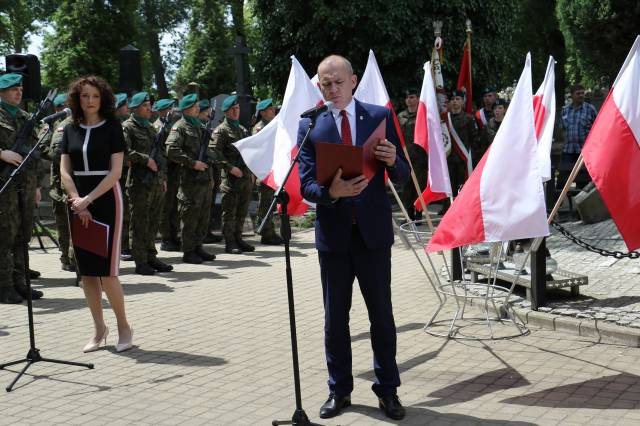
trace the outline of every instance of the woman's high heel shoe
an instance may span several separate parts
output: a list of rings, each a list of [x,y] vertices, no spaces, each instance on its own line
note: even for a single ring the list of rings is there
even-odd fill
[[[128,350],[132,348],[133,331],[133,327],[131,326],[130,325],[129,330],[130,332],[128,338],[123,339],[121,336],[119,339],[119,341],[116,347],[116,352],[120,353]]]
[[[85,353],[92,352],[98,350],[100,347],[100,343],[103,342],[106,347],[106,341],[109,331],[108,327],[105,326],[104,333],[100,336],[94,336],[87,344],[83,349],[84,354]]]

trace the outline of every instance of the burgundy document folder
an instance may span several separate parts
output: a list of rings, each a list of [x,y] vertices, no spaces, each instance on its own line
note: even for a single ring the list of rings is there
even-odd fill
[[[319,184],[323,186],[329,186],[338,169],[342,167],[342,179],[350,179],[356,177],[362,174],[368,179],[372,178],[383,164],[375,158],[374,151],[380,140],[386,138],[386,119],[384,119],[372,133],[362,146],[351,146],[342,144],[323,142],[316,143],[316,179]]]
[[[73,214],[71,226],[72,237],[73,245],[84,250],[105,258],[108,256],[109,230],[109,225],[91,219],[89,222],[88,227],[84,227],[78,215]]]

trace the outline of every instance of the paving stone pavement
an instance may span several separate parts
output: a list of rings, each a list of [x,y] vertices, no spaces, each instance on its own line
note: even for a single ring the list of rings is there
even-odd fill
[[[118,355],[113,350],[118,337],[112,311],[106,310],[106,319],[111,330],[107,349],[84,355],[80,350],[92,333],[91,319],[80,289],[74,286],[74,275],[58,271],[57,252],[32,251],[32,266],[42,272],[44,278],[34,282],[34,287],[45,290],[45,298],[34,303],[37,345],[45,357],[95,363],[95,370],[41,363],[32,366],[13,392],[0,394],[0,425],[46,424],[175,425],[270,425],[272,418],[287,419],[293,414],[294,407],[284,261],[280,248],[258,246],[256,253],[234,256],[223,253],[220,245],[212,246],[219,259],[204,265],[182,265],[178,253],[160,253],[176,269],[171,273],[147,277],[132,275],[133,263],[122,263],[128,314],[135,330],[135,349]],[[564,333],[533,329],[530,335],[507,340],[479,342],[447,340],[425,334],[422,328],[436,306],[436,298],[412,253],[398,241],[393,250],[393,301],[398,333],[398,360],[403,384],[398,393],[408,410],[403,422],[387,421],[377,409],[377,402],[370,388],[372,364],[366,309],[355,285],[351,322],[355,389],[352,395],[354,405],[337,418],[319,422],[316,412],[327,396],[323,343],[323,314],[318,262],[313,245],[313,230],[295,233],[292,252],[302,384],[303,405],[310,418],[324,425],[404,424],[409,425],[614,425],[640,423],[640,349],[596,343]],[[28,330],[25,306],[0,305],[0,363],[22,357],[28,349]],[[7,385],[18,370],[0,371],[0,384]]]

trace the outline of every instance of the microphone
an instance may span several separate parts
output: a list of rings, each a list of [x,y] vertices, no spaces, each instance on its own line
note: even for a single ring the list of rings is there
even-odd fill
[[[332,108],[334,102],[328,101],[323,104],[317,106],[307,110],[300,115],[301,118],[312,118]]]
[[[50,115],[42,119],[41,122],[45,123],[46,124],[50,124],[58,120],[58,119],[62,119],[68,117],[71,113],[72,112],[70,108],[66,108],[61,111]]]

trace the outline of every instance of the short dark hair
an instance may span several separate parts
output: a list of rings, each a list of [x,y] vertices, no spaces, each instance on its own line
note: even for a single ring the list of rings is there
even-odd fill
[[[73,123],[77,125],[84,120],[84,114],[80,106],[80,94],[84,85],[90,85],[96,88],[100,93],[100,104],[99,115],[104,119],[109,120],[115,118],[115,99],[112,88],[103,78],[91,75],[82,77],[70,84],[68,91],[68,96],[67,101],[69,106],[72,111]]]
[[[570,88],[570,94],[574,94],[576,91],[581,90],[585,90],[585,89],[583,85],[579,83],[575,83],[577,84],[573,84]]]

